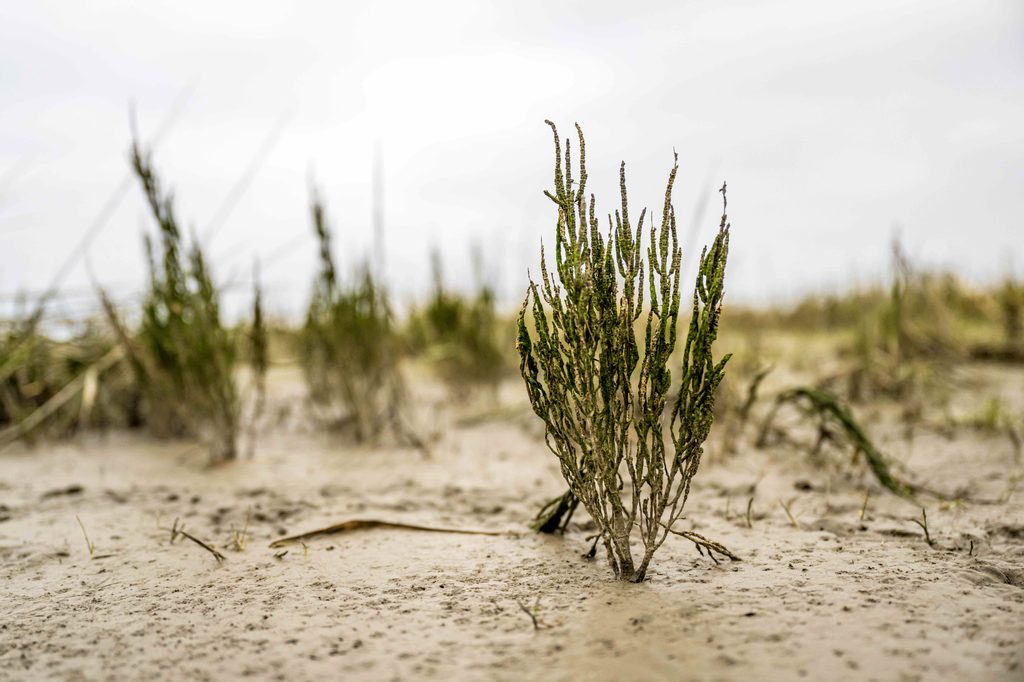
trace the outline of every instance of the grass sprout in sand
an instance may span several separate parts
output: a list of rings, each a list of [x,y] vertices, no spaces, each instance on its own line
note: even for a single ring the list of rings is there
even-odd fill
[[[555,193],[545,192],[558,208],[553,274],[549,272],[542,247],[541,283],[531,282],[519,319],[518,343],[522,373],[534,411],[545,423],[547,444],[557,458],[570,491],[561,503],[581,502],[598,526],[599,537],[617,579],[642,582],[653,556],[681,517],[713,420],[714,392],[722,379],[728,357],[716,362],[711,355],[720,317],[730,230],[724,211],[715,241],[701,255],[690,321],[683,347],[677,399],[667,406],[674,382],[668,361],[676,347],[680,294],[681,249],[677,241],[672,189],[678,166],[674,165],[668,177],[660,225],[651,224],[648,243],[642,246],[644,210],[634,225],[629,220],[624,163],[620,168],[620,210],[610,217],[607,234],[602,234],[593,195],[586,197],[585,140],[579,125],[579,178],[574,181],[568,140],[563,154],[556,127],[550,122],[555,142]],[[630,537],[638,529],[644,548],[635,562]],[[532,333],[527,324],[527,309],[532,313]]]

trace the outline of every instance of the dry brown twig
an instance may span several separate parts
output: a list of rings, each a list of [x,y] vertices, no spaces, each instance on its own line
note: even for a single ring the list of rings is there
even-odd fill
[[[513,536],[523,534],[512,531],[491,531],[447,528],[392,522],[370,519],[353,519],[329,526],[279,539],[270,543],[270,548],[278,548],[294,542],[298,542],[320,536],[357,530],[380,528],[459,534],[493,536]]]
[[[198,545],[212,554],[218,563],[222,563],[226,558],[223,554],[210,545],[185,531],[179,528],[178,533],[187,539]]]
[[[176,518],[173,525],[170,529],[162,528],[164,530],[169,530],[171,534],[170,541],[172,545],[179,535],[185,538],[196,544],[212,554],[219,564],[226,560],[226,557],[213,546],[194,536],[184,530],[184,525],[178,526],[179,519]]]
[[[546,629],[551,626],[542,623],[539,619],[537,613],[539,609],[540,597],[538,596],[532,609],[526,607],[521,600],[517,599],[516,602],[519,607],[524,613],[530,617],[533,627],[535,632],[542,629]]]
[[[708,555],[716,564],[720,563],[713,553],[716,552],[727,557],[733,561],[742,561],[739,557],[731,552],[722,544],[707,538],[693,531],[682,531],[671,528],[668,528],[669,532],[693,542],[697,549],[698,553],[703,557],[706,550]]]
[[[933,546],[934,544],[929,532],[926,509],[921,508],[922,517],[921,521],[915,518],[910,520],[922,528],[926,541],[929,546]]]

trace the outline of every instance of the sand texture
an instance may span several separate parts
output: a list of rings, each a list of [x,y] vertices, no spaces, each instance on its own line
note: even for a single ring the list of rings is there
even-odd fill
[[[963,433],[954,438],[922,430],[909,441],[882,417],[871,424],[900,468],[935,488],[966,492],[970,502],[927,505],[931,547],[913,520],[921,510],[876,486],[861,464],[846,474],[818,465],[788,445],[759,450],[742,441],[734,455],[716,453],[712,442],[682,525],[720,541],[743,559],[715,564],[682,538],[671,538],[654,559],[647,583],[616,583],[603,556],[586,560],[588,520],[580,511],[566,537],[533,535],[524,526],[541,504],[563,490],[555,461],[514,385],[502,410],[462,421],[435,405],[419,414],[439,434],[429,456],[400,447],[356,448],[285,420],[265,435],[254,459],[209,469],[200,450],[183,443],[159,443],[131,434],[91,435],[69,443],[11,450],[0,455],[0,571],[3,617],[0,627],[0,679],[344,680],[1024,680],[1024,498],[1013,489],[1019,468],[1010,441],[998,435]],[[502,536],[457,535],[382,528],[323,537],[275,550],[267,545],[284,535],[356,518],[510,532]],[[185,538],[169,541],[176,518],[179,527],[220,549],[224,562]],[[249,516],[245,550],[232,547],[232,529],[241,530]],[[95,545],[91,559],[76,514]],[[865,490],[872,491],[861,519]]]

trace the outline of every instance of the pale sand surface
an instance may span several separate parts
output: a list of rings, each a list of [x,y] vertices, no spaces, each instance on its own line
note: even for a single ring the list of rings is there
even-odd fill
[[[911,520],[920,510],[878,488],[865,474],[831,475],[791,448],[755,449],[744,443],[732,457],[711,454],[697,477],[683,526],[719,540],[743,559],[717,565],[681,538],[671,538],[658,554],[644,585],[614,582],[603,556],[585,560],[587,520],[581,511],[566,538],[520,532],[540,504],[562,491],[558,471],[532,415],[516,408],[502,419],[459,426],[441,409],[421,409],[420,420],[445,419],[429,459],[409,448],[353,448],[303,428],[280,426],[264,437],[253,459],[208,470],[196,448],[117,433],[0,454],[0,679],[383,680],[1024,680],[1024,492],[997,504],[928,505],[932,548]],[[966,489],[976,499],[998,501],[1012,489],[1012,472],[1021,470],[1007,438],[965,433],[952,440],[926,432],[907,442],[880,418],[872,423],[889,453],[929,486]],[[503,538],[376,529],[314,539],[278,558],[267,544],[282,534],[307,530],[354,517],[519,532]],[[227,558],[220,566],[205,550],[187,541],[168,542],[175,517],[192,533],[219,546]],[[232,529],[242,526],[251,510],[249,545],[242,552],[228,549]],[[90,558],[75,515],[81,518],[101,558]],[[536,609],[541,628],[537,632],[519,604]],[[872,488],[866,516],[859,518],[865,488]],[[779,502],[787,500],[800,528],[789,521]],[[752,529],[744,514],[753,493]]]

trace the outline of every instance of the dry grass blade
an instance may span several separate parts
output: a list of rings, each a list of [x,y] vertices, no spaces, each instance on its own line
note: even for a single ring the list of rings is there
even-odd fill
[[[82,531],[85,540],[87,544],[88,551],[90,558],[93,558],[95,554],[95,547],[93,543],[90,539],[88,535],[84,525],[77,513],[75,517]]]
[[[792,500],[785,502],[779,499],[779,504],[783,509],[792,525],[799,530],[801,527],[799,523],[792,513],[791,510]]]
[[[95,548],[94,544],[89,537],[83,523],[76,513],[76,519],[81,529],[88,548],[89,556],[91,560],[98,560],[108,558],[114,556],[111,554],[97,554]]]

